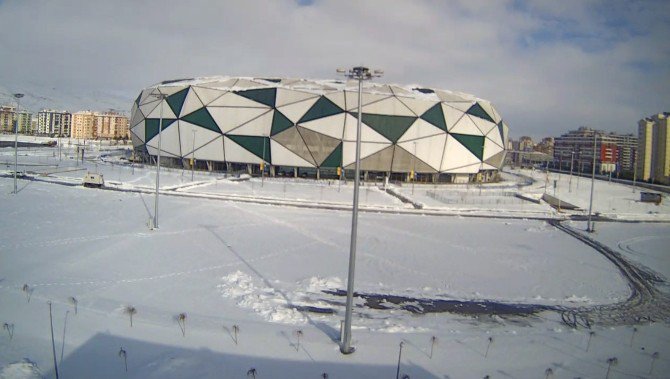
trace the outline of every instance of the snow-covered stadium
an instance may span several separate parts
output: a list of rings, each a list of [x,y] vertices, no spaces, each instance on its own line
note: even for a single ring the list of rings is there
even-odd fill
[[[345,174],[352,175],[355,161],[358,96],[358,81],[225,77],[202,78],[166,81],[143,90],[134,102],[131,119],[131,134],[136,153],[150,159],[157,154],[159,123],[162,117],[161,156],[168,159],[168,164],[189,167],[193,158],[198,168],[213,170],[245,170],[257,174],[262,167],[271,175],[308,175],[318,177],[334,176],[342,168]],[[376,177],[389,175],[395,180],[405,180],[414,172],[424,181],[488,180],[494,177],[504,160],[509,129],[490,102],[463,93],[413,86],[401,86],[364,82],[362,92],[361,170]]]

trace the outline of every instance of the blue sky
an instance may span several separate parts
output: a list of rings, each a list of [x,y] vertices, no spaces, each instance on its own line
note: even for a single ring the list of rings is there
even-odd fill
[[[487,0],[436,1],[327,1],[323,0],[235,1],[148,1],[0,0],[0,24],[7,33],[0,34],[3,58],[0,62],[0,102],[8,102],[11,92],[26,92],[25,104],[34,109],[49,105],[72,110],[113,108],[127,111],[141,88],[166,79],[212,75],[281,76],[336,79],[335,68],[363,64],[385,70],[384,82],[411,84],[462,91],[492,101],[509,124],[512,136],[556,136],[583,125],[619,132],[636,133],[636,121],[653,113],[670,110],[670,26],[665,17],[670,13],[670,1],[604,1],[572,0],[553,1]]]

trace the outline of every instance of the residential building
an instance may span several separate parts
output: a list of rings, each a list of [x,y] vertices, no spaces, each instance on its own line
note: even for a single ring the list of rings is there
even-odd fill
[[[59,111],[46,109],[39,112],[38,111],[37,134],[43,135],[58,136],[64,137],[65,136],[70,136],[71,130],[72,114],[66,111]]]
[[[638,122],[638,149],[639,153],[637,157],[637,176],[642,180],[648,180],[665,184],[670,184],[670,133],[668,133],[668,128],[670,112],[663,112],[643,119]]]
[[[95,123],[97,138],[114,139],[119,139],[130,138],[129,129],[129,121],[128,117],[122,115],[114,112],[105,112],[103,113],[96,113],[95,118]]]
[[[637,139],[632,135],[623,135],[596,130],[585,127],[581,127],[576,130],[571,131],[555,139],[553,167],[563,170],[570,170],[572,165],[573,171],[589,171],[593,168],[594,135],[595,133],[596,155],[596,170],[600,173],[617,173],[624,171],[624,167],[629,170],[633,165],[633,160],[635,155],[634,148]]]
[[[0,132],[9,133],[14,133],[14,124],[17,120],[16,107],[7,105],[0,107]],[[21,110],[18,114],[18,132],[22,134],[28,134],[30,131],[32,114],[25,110]]]
[[[91,111],[80,111],[72,114],[71,137],[79,139],[95,139],[97,136],[97,131],[95,127],[96,114]]]

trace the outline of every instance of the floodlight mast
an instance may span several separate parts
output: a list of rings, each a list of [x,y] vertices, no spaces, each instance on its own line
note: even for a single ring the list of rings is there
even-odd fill
[[[355,268],[356,252],[358,210],[359,196],[360,169],[361,133],[362,105],[362,81],[383,76],[383,71],[379,70],[370,71],[369,67],[357,66],[348,70],[340,68],[336,71],[349,79],[358,80],[358,105],[355,159],[355,169],[354,188],[352,214],[352,222],[347,288],[346,307],[344,325],[341,331],[340,351],[344,354],[350,354],[354,352],[355,348],[351,346],[351,331]]]
[[[14,183],[13,194],[18,194],[17,185],[17,181],[18,159],[18,132],[20,112],[20,99],[25,95],[21,93],[16,93],[12,95],[17,99],[16,119],[15,128],[15,134],[14,155],[15,159],[14,172]]]
[[[163,105],[164,99],[168,98],[168,95],[161,93],[158,88],[158,93],[154,92],[149,96],[159,99],[160,103],[160,116],[158,129],[158,147],[157,154],[156,177],[155,200],[155,206],[152,229],[158,229],[158,214],[159,192],[159,177],[160,171],[161,149],[161,143],[163,120]]]

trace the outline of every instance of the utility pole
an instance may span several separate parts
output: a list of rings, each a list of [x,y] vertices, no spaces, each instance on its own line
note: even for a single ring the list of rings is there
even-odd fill
[[[155,202],[155,206],[153,222],[152,229],[159,229],[158,218],[159,192],[160,169],[161,153],[161,139],[162,135],[163,113],[163,103],[165,98],[167,98],[167,95],[160,92],[159,88],[157,93],[152,93],[151,96],[159,99],[160,103],[160,110],[158,134],[158,139],[157,162],[156,169]]]
[[[592,233],[594,230],[592,223],[592,210],[594,191],[595,178],[596,164],[596,154],[597,138],[597,134],[594,129],[593,151],[592,172],[592,178],[590,195],[589,208],[588,221],[587,228],[587,232]]]
[[[14,172],[14,185],[13,194],[18,194],[17,183],[18,159],[18,133],[20,110],[20,99],[25,95],[20,93],[16,93],[13,95],[17,100],[16,118],[15,129],[15,134],[14,155],[15,159]]]

